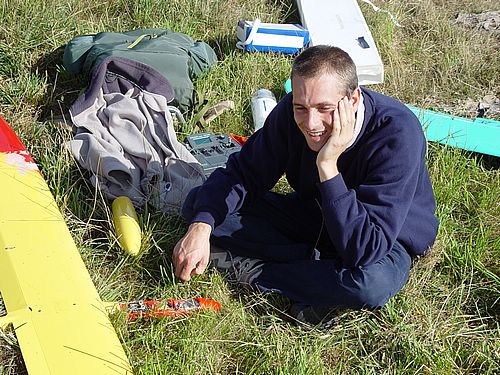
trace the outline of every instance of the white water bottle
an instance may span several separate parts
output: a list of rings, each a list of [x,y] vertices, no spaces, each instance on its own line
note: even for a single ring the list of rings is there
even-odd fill
[[[252,98],[251,104],[253,120],[254,124],[254,132],[263,127],[265,120],[277,103],[274,94],[270,91],[266,89],[261,88],[256,92]]]

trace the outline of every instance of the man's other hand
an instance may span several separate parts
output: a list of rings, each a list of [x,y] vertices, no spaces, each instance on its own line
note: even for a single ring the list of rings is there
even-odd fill
[[[346,96],[339,101],[336,110],[332,112],[332,130],[329,138],[318,154],[316,162],[318,169],[321,182],[335,177],[339,173],[337,167],[337,161],[339,157],[345,150],[354,137],[354,128],[356,120],[355,111],[351,102]]]
[[[210,250],[210,245],[209,240],[211,232],[211,226],[207,223],[196,222],[191,224],[185,236],[179,240],[173,251],[173,261],[175,268],[175,275],[183,281],[189,281],[193,275],[201,275],[205,270],[209,260]]]

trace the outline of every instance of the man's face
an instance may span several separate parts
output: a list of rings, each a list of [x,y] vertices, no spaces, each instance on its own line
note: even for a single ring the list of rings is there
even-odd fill
[[[320,74],[316,77],[306,78],[299,76],[294,76],[292,80],[293,104],[293,109],[295,121],[303,134],[310,149],[317,152],[324,146],[331,134],[333,125],[333,113],[338,107],[338,102],[344,97],[338,90],[339,85],[337,79],[332,74]]]

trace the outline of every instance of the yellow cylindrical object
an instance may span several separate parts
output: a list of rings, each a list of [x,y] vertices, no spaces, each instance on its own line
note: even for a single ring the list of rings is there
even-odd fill
[[[118,240],[121,246],[126,253],[134,256],[139,253],[141,245],[141,231],[133,204],[129,198],[125,196],[120,196],[113,201],[112,208],[113,219]]]

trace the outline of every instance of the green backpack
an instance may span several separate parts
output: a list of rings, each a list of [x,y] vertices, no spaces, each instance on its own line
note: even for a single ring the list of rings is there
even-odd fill
[[[102,32],[96,34],[77,36],[66,45],[64,50],[63,63],[66,70],[73,74],[83,73],[88,76],[106,58],[110,56],[118,56],[141,62],[154,68],[168,80],[174,91],[175,98],[171,105],[177,106],[183,113],[196,104],[196,96],[192,81],[218,61],[212,48],[204,42],[194,42],[192,38],[184,34],[164,29],[140,29],[122,33]]]

